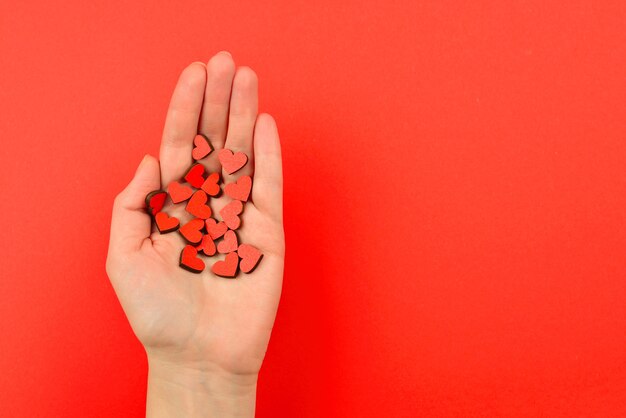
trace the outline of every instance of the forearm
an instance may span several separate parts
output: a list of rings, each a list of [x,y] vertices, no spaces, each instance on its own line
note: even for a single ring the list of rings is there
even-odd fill
[[[254,417],[256,394],[256,376],[235,376],[224,373],[196,370],[174,365],[149,358],[148,391],[147,395],[146,414],[147,418],[176,417],[203,417],[244,418]]]

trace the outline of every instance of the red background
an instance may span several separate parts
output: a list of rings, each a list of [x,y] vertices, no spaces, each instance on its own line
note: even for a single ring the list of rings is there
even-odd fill
[[[259,385],[258,417],[287,417],[626,416],[626,29],[626,3],[619,1],[363,1],[193,2],[50,1],[0,2],[1,251],[0,272],[0,415],[14,417],[54,416],[81,417],[140,416],[144,413],[146,362],[104,272],[112,198],[126,184],[145,151],[156,155],[168,100],[179,73],[191,61],[204,60],[223,48],[232,52],[237,63],[253,66],[260,78],[260,108],[275,115],[282,136],[285,171],[285,216],[288,251],[283,299]]]

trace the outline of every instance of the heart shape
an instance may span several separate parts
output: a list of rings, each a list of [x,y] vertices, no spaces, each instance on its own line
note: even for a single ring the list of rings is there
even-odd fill
[[[201,232],[205,224],[204,219],[195,218],[180,227],[179,231],[181,234],[189,243],[197,245],[201,242],[203,234]]]
[[[203,252],[206,256],[211,256],[215,255],[216,251],[216,247],[214,242],[210,236],[211,235],[205,234],[202,238],[201,242],[196,248],[198,252]]]
[[[191,245],[186,245],[183,249],[180,256],[179,262],[179,266],[193,273],[199,273],[203,271],[205,267],[205,263],[201,259],[197,257],[198,251]]]
[[[183,185],[176,181],[172,181],[168,186],[168,193],[171,198],[173,203],[179,203],[184,201],[190,198],[193,194],[193,189],[187,186]]]
[[[252,179],[249,175],[244,175],[239,178],[236,182],[232,183],[226,184],[224,190],[225,194],[230,197],[244,202],[248,200],[252,186]]]
[[[188,212],[196,217],[204,220],[210,217],[212,213],[211,209],[206,203],[208,199],[207,194],[202,190],[197,190],[192,196],[188,202],[186,208],[187,212]]]
[[[222,262],[221,260],[214,263],[211,270],[215,274],[222,277],[226,277],[231,278],[236,276],[239,258],[236,252],[232,252],[228,254]]]
[[[204,176],[205,168],[202,164],[194,163],[190,168],[185,175],[184,178],[189,184],[196,188],[200,188],[205,180]]]
[[[234,231],[230,230],[225,233],[222,241],[218,243],[217,247],[217,251],[222,254],[227,254],[231,252],[236,251],[238,247],[238,240],[236,235]]]
[[[217,222],[214,218],[210,218],[205,221],[206,230],[208,235],[214,240],[215,240],[223,236],[228,229],[227,225],[223,221]]]
[[[223,169],[229,174],[233,174],[240,169],[247,163],[248,157],[242,152],[238,152],[234,153],[228,149],[221,149],[218,155],[218,158],[221,164]]]
[[[241,223],[241,219],[238,215],[243,211],[243,205],[241,201],[237,200],[233,200],[225,206],[219,212],[223,220],[226,224],[231,230],[235,230],[239,227]]]
[[[241,258],[240,265],[241,270],[245,273],[249,273],[253,271],[258,264],[263,255],[260,250],[253,246],[248,244],[241,244],[237,250],[238,256]]]
[[[218,195],[220,191],[220,185],[219,187],[220,177],[220,173],[211,173],[206,179],[201,186],[201,189],[205,191],[209,195],[214,197]]]
[[[165,212],[158,212],[154,218],[157,228],[161,234],[166,234],[166,233],[174,231],[179,228],[180,223],[177,218],[168,216]]]
[[[152,216],[154,216],[163,209],[167,195],[167,193],[161,190],[151,192],[147,195],[145,200],[148,211]]]
[[[213,148],[210,143],[209,139],[205,136],[201,134],[197,134],[193,142],[195,147],[192,151],[192,158],[197,161],[204,158],[212,152]]]

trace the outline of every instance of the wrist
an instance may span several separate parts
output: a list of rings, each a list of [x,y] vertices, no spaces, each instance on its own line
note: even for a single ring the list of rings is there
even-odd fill
[[[253,417],[255,408],[257,375],[238,375],[221,370],[216,367],[205,367],[199,368],[163,360],[149,355],[148,390],[146,412],[146,417],[173,417],[177,416],[194,417]]]

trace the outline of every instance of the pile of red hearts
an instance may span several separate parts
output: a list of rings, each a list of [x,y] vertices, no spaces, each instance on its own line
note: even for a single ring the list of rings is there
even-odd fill
[[[225,184],[223,193],[233,199],[218,212],[222,220],[218,221],[212,217],[212,210],[208,203],[209,199],[217,197],[223,192],[220,186],[221,178],[220,173],[205,173],[205,166],[198,162],[206,157],[214,150],[207,137],[199,134],[195,137],[192,158],[196,161],[189,169],[184,177],[184,182],[174,181],[169,184],[166,191],[160,190],[150,192],[146,197],[146,207],[161,234],[178,231],[187,242],[180,255],[179,266],[194,273],[201,273],[205,268],[205,263],[199,255],[213,256],[217,253],[225,254],[225,258],[214,263],[211,268],[212,272],[218,276],[231,278],[236,277],[239,270],[249,273],[257,266],[262,256],[261,252],[252,245],[239,243],[236,231],[241,225],[240,215],[243,211],[244,203],[248,201],[252,187],[252,178],[246,175],[239,177],[236,182]],[[223,149],[218,152],[218,158],[225,172],[232,175],[246,165],[248,158],[244,153]],[[163,212],[168,195],[174,204],[186,202],[186,211],[194,217],[181,226],[180,219]]]

